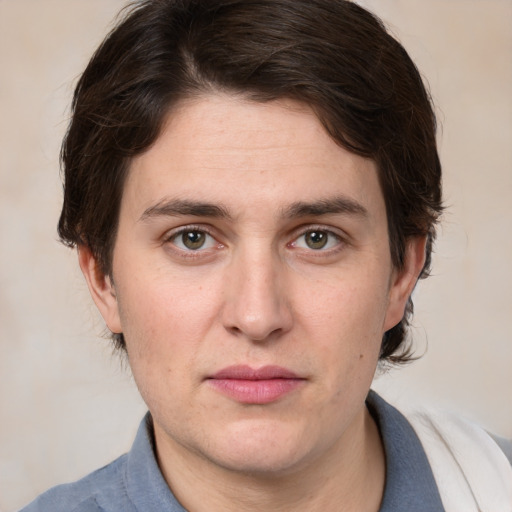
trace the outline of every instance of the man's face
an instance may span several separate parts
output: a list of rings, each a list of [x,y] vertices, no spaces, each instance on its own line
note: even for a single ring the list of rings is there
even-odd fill
[[[415,269],[397,273],[391,264],[385,206],[374,163],[336,146],[309,109],[291,101],[260,103],[219,95],[183,102],[172,113],[155,145],[133,161],[124,189],[113,259],[113,283],[87,270],[95,265],[86,252],[80,257],[98,305],[111,331],[124,333],[130,364],[138,387],[153,416],[158,450],[176,451],[205,459],[224,468],[260,472],[283,472],[344,449],[362,427],[365,411],[364,402],[376,368],[383,333],[399,321],[421,259],[421,243],[407,251]]]

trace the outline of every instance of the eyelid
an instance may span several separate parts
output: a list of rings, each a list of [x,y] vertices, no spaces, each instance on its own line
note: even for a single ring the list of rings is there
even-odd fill
[[[186,224],[168,230],[162,237],[162,242],[164,245],[169,243],[173,246],[173,250],[184,257],[199,257],[201,253],[204,253],[212,249],[220,249],[225,246],[219,239],[218,234],[210,226],[203,224]],[[293,229],[289,237],[290,241],[285,245],[288,247],[319,254],[323,253],[333,253],[345,246],[349,243],[350,237],[343,231],[336,227],[319,224],[304,224]],[[297,239],[306,234],[315,230],[324,232],[336,238],[338,242],[334,247],[326,249],[313,249],[293,246]],[[196,250],[188,249],[182,249],[172,242],[183,233],[190,231],[197,231],[202,232],[214,239],[216,243],[215,247],[200,248]]]
[[[341,239],[348,239],[348,235],[344,231],[339,228],[330,225],[320,224],[305,224],[293,229],[291,237],[296,238],[306,233],[313,231],[321,231],[333,234],[334,235]]]
[[[348,237],[342,230],[333,227],[319,224],[309,224],[301,226],[295,230],[292,235],[292,240],[287,245],[293,248],[319,253],[330,253],[340,249],[340,246],[346,246]],[[298,239],[306,234],[315,231],[320,231],[335,237],[338,241],[335,247],[324,249],[317,249],[298,247],[294,245]]]
[[[200,248],[196,250],[188,249],[182,249],[172,242],[183,233],[195,231],[204,233],[210,237],[215,241],[218,248],[223,247],[223,245],[213,233],[211,228],[209,226],[196,224],[187,224],[172,229],[166,232],[162,238],[163,244],[170,244],[174,246],[174,250],[178,251],[189,256],[203,252],[213,248],[212,247]]]

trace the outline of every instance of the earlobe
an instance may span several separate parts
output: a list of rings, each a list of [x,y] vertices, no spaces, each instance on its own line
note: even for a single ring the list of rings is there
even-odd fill
[[[111,332],[116,333],[121,333],[122,331],[119,313],[118,303],[114,286],[110,277],[106,275],[102,272],[96,259],[89,248],[81,245],[78,249],[79,264],[86,280],[89,290],[94,301],[103,318]]]
[[[406,251],[404,264],[403,268],[394,272],[392,278],[389,295],[389,300],[384,327],[385,332],[396,325],[402,320],[407,302],[413,291],[425,263],[426,236],[412,237],[406,245]]]

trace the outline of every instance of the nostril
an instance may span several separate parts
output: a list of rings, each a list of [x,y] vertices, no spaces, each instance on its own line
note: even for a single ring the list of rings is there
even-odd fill
[[[227,329],[230,333],[236,335],[240,335],[242,332],[238,327],[234,326],[228,326]]]
[[[226,326],[226,330],[232,335],[236,337],[243,338],[252,342],[261,343],[272,341],[278,339],[281,335],[285,333],[285,329],[280,327],[273,329],[263,329],[265,328],[258,329],[253,326],[250,328],[242,328],[235,326]]]

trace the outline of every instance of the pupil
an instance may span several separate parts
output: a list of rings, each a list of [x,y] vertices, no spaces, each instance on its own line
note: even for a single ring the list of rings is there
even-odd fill
[[[187,248],[192,249],[198,249],[204,244],[205,238],[205,234],[199,231],[192,231],[183,233],[182,238],[183,243]]]
[[[309,247],[313,249],[320,249],[324,247],[327,243],[328,237],[326,233],[322,232],[313,231],[306,234],[306,242]]]

